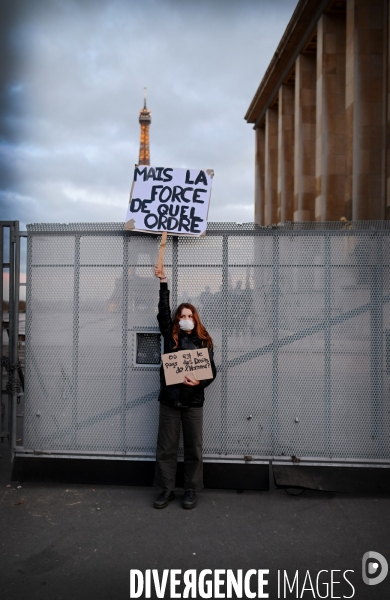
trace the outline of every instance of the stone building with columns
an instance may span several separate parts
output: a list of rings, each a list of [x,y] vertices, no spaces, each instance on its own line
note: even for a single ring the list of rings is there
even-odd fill
[[[245,116],[246,121],[254,125],[256,140],[255,167],[255,222],[262,225],[295,221],[334,221],[344,217],[348,220],[390,219],[390,201],[389,70],[389,0],[300,0]]]

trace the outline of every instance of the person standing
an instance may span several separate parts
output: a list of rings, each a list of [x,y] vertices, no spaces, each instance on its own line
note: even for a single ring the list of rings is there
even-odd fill
[[[196,492],[203,488],[203,468],[202,449],[204,389],[215,379],[216,371],[213,356],[213,340],[203,325],[195,307],[188,302],[179,305],[172,320],[169,298],[169,292],[164,267],[160,270],[156,265],[155,274],[160,280],[160,293],[157,318],[164,341],[164,353],[200,348],[208,348],[213,378],[200,381],[185,374],[183,383],[167,386],[162,365],[160,372],[160,392],[159,397],[160,407],[154,485],[163,489],[154,503],[154,508],[165,508],[174,497],[177,462],[177,454],[180,432],[180,424],[182,424],[184,451],[184,497],[181,506],[186,509],[193,509],[197,503]]]

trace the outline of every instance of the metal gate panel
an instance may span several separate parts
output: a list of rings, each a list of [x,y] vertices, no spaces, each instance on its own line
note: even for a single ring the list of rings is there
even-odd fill
[[[287,459],[294,457],[316,461],[351,461],[384,464],[390,461],[389,423],[390,357],[390,230],[385,222],[346,224],[290,224],[275,228],[210,224],[204,239],[169,236],[165,258],[173,308],[185,300],[196,304],[214,341],[218,378],[206,391],[204,439],[204,453],[210,460]],[[29,225],[26,342],[26,400],[24,446],[16,451],[25,455],[38,451],[79,455],[138,458],[154,457],[158,418],[159,366],[153,358],[159,351],[157,320],[158,283],[152,272],[157,259],[159,238],[153,235],[124,232],[121,224]]]

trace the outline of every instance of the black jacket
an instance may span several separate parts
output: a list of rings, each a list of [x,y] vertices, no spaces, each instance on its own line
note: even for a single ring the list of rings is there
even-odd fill
[[[212,382],[216,375],[216,368],[214,363],[213,348],[208,348],[213,375],[213,379],[202,380],[198,386],[190,387],[183,384],[166,385],[163,367],[161,365],[160,376],[160,388],[159,401],[165,404],[177,407],[199,407],[203,406],[204,400],[204,389]],[[172,337],[172,331],[173,323],[171,313],[169,298],[169,292],[167,283],[160,282],[160,294],[157,319],[158,319],[160,331],[164,340],[164,353],[168,353],[172,351],[174,347],[174,341]],[[187,333],[180,330],[179,337],[179,344],[177,350],[182,350],[200,348],[206,345],[194,332]]]

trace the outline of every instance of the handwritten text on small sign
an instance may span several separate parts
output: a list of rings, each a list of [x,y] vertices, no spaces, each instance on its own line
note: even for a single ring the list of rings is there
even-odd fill
[[[207,348],[199,348],[201,349],[186,350],[173,352],[162,355],[162,360],[166,383],[168,385],[183,383],[185,375],[197,380],[212,379],[213,375],[210,363],[209,353]]]

